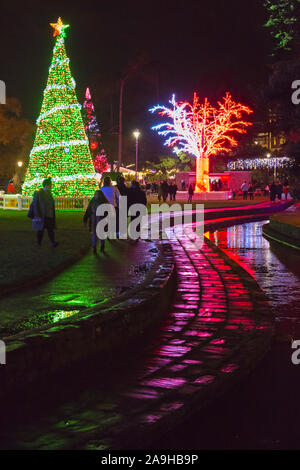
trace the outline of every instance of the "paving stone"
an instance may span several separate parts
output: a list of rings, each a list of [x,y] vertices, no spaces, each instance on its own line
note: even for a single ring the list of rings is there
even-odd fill
[[[149,353],[147,360],[133,375],[132,381],[114,389],[113,393],[100,394],[98,400],[94,397],[92,406],[88,403],[79,411],[72,413],[72,407],[67,410],[71,426],[58,426],[60,430],[59,438],[53,431],[56,423],[44,423],[46,439],[24,444],[27,449],[37,444],[38,448],[52,448],[59,441],[69,448],[69,431],[76,426],[76,434],[92,434],[73,446],[88,449],[115,448],[120,448],[130,442],[137,443],[145,428],[162,426],[183,409],[188,402],[202,404],[202,399],[209,400],[214,394],[214,387],[231,378],[243,367],[243,357],[245,345],[255,354],[255,339],[261,334],[269,336],[270,324],[267,318],[259,317],[255,312],[254,300],[241,278],[223,258],[219,252],[215,252],[206,241],[198,251],[188,238],[183,237],[179,240],[172,240],[172,247],[177,269],[178,284],[175,297],[166,322],[162,325],[155,349]],[[112,404],[112,408],[100,409],[105,400]],[[260,308],[268,312],[263,299]],[[83,413],[85,407],[89,409],[88,415]],[[58,423],[64,423],[59,416]],[[106,411],[104,418],[102,411]]]

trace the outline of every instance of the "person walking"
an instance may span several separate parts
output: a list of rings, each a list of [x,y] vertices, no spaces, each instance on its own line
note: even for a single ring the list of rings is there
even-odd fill
[[[108,203],[109,203],[114,207],[116,219],[116,235],[118,239],[119,237],[119,201],[120,193],[117,186],[113,186],[112,183],[110,176],[106,176],[103,181],[103,185],[100,189],[103,193],[106,198]]]
[[[159,183],[158,192],[158,201],[160,202],[163,196],[163,191],[162,182]]]
[[[250,183],[249,186],[248,190],[249,198],[250,200],[254,200],[254,189],[252,183]]]
[[[163,181],[162,186],[162,191],[163,201],[166,202],[169,192],[169,185],[167,181]]]
[[[275,182],[271,182],[273,183],[271,184],[269,190],[270,188],[270,200],[271,202],[275,202],[277,189],[276,186]]]
[[[267,184],[264,190],[264,196],[269,196],[270,190],[270,188],[268,184]]]
[[[129,187],[128,196],[128,208],[135,204],[141,204],[145,206],[146,208],[147,204],[147,198],[145,193],[141,188],[139,182],[135,181],[133,181],[130,188]],[[141,227],[139,223],[135,228],[137,233],[139,234],[138,237],[134,237],[129,232],[129,237],[138,241],[140,237],[141,231]],[[140,215],[132,215],[131,217],[130,215],[131,222],[135,220]]]
[[[177,187],[176,183],[174,183],[173,188],[173,198],[174,202],[176,199],[176,195],[178,190],[178,185]]]
[[[97,224],[106,216],[97,216],[97,210],[100,204],[108,204],[108,201],[104,195],[104,193],[100,189],[95,192],[94,196],[89,203],[88,207],[84,215],[83,221],[85,226],[89,221],[89,230],[92,235],[92,243],[93,253],[97,255],[97,244],[98,240],[97,231]],[[105,239],[100,239],[100,248],[101,252],[104,252],[105,246]]]
[[[287,180],[286,179],[283,185],[283,191],[285,198],[286,201],[288,198],[289,188],[289,184]]]
[[[193,184],[190,184],[188,190],[188,203],[192,203],[192,199],[194,194],[194,189],[192,185]]]
[[[173,195],[174,187],[172,182],[171,182],[168,189],[169,199],[171,202],[173,199]]]
[[[278,198],[278,200],[281,200],[282,199],[283,187],[282,183],[279,181],[278,180],[276,187],[276,194]]]
[[[7,186],[7,193],[10,194],[14,194],[15,192],[14,183],[13,185],[13,180],[10,180]]]
[[[125,178],[122,176],[118,176],[117,181],[117,187],[120,195],[123,196],[127,196],[128,190],[128,189],[125,183]]]
[[[45,229],[47,230],[50,241],[53,248],[58,247],[58,242],[55,241],[55,236],[54,231],[56,224],[55,203],[51,192],[52,182],[51,178],[48,178],[43,181],[42,186],[43,186],[40,190],[35,192],[33,198],[32,206],[27,216],[31,217],[29,213],[33,210],[33,227],[37,232],[37,242],[39,246],[41,246]]]
[[[249,186],[247,182],[245,180],[241,187],[241,190],[243,194],[243,200],[247,200]]]

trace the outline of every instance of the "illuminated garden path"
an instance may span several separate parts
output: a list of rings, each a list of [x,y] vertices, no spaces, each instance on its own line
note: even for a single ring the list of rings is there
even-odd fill
[[[0,333],[1,337],[16,333],[24,329],[28,329],[57,322],[61,319],[74,315],[85,308],[92,307],[96,304],[112,298],[130,287],[134,287],[143,280],[147,271],[157,256],[155,242],[140,242],[136,244],[124,241],[113,241],[106,243],[107,251],[106,255],[99,255],[95,258],[91,253],[53,279],[40,286],[18,292],[0,299]],[[205,210],[205,218],[216,217],[221,213],[224,218],[232,212],[243,214],[248,210],[255,211],[272,207],[269,201],[258,204],[238,207]],[[189,211],[190,215],[194,211]]]
[[[141,241],[137,243],[114,240],[106,243],[106,253],[94,256],[91,252],[78,262],[51,280],[40,286],[14,293],[0,299],[0,333],[1,337],[23,330],[57,322],[61,319],[71,316],[82,310],[114,297],[131,287],[135,287],[137,283],[142,282],[149,268],[157,257],[157,251],[155,243]]]
[[[210,235],[211,240],[246,269],[254,275],[261,289],[268,295],[275,319],[275,331],[270,349],[253,370],[243,378],[223,396],[216,400],[202,412],[195,413],[193,417],[175,428],[162,439],[157,440],[155,444],[159,445],[161,449],[179,448],[184,449],[254,449],[275,450],[298,449],[300,436],[298,423],[300,418],[300,404],[299,399],[300,381],[299,366],[292,365],[291,356],[294,351],[291,347],[292,339],[300,339],[300,253],[279,244],[270,241],[262,236],[262,227],[267,221],[247,223],[214,230]]]
[[[186,418],[198,408],[205,405],[217,394],[222,391],[267,347],[272,328],[272,324],[264,297],[254,298],[237,273],[224,261],[223,257],[206,243],[200,251],[187,236],[171,242],[177,267],[178,285],[174,301],[164,322],[140,350],[127,358],[120,358],[121,365],[105,373],[97,367],[94,373],[94,383],[89,388],[85,385],[84,392],[75,397],[70,389],[74,401],[66,400],[46,417],[34,422],[31,417],[31,426],[24,426],[10,438],[6,428],[7,446],[32,449],[84,448],[88,449],[141,447],[160,430],[173,426],[182,417]]]

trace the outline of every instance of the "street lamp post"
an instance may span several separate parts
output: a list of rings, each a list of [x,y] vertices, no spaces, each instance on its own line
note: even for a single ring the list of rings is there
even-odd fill
[[[136,178],[137,180],[138,166],[138,139],[140,135],[140,133],[137,129],[133,134],[136,140]]]

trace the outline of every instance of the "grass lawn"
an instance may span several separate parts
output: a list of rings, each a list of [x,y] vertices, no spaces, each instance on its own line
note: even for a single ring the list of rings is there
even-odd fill
[[[87,249],[90,244],[90,234],[82,223],[83,211],[57,211],[57,224],[56,237],[59,245],[55,250],[51,247],[46,230],[42,246],[38,247],[36,243],[36,234],[31,227],[31,221],[27,216],[27,211],[0,210],[0,290],[9,286],[15,286],[43,276],[72,262],[78,254]],[[202,201],[206,209],[232,207],[265,202],[268,198],[256,198],[255,201],[244,201],[240,199],[227,201]],[[148,211],[152,203],[158,203],[157,198],[150,198],[148,202]],[[182,206],[188,202],[178,200],[177,202]]]
[[[284,212],[277,214],[276,214],[271,217],[271,222],[272,220],[294,226],[298,228],[300,228],[300,210],[296,212],[298,213],[288,212]]]
[[[57,211],[57,224],[56,237],[59,244],[58,248],[53,249],[50,244],[48,237],[47,231],[45,231],[42,247],[38,247],[36,243],[36,234],[31,227],[31,221],[27,216],[27,211],[4,210],[0,210],[0,290],[5,287],[17,285],[46,274],[65,265],[73,260],[82,250],[86,250],[90,243],[90,235],[87,229],[82,224],[83,212],[67,211]]]

